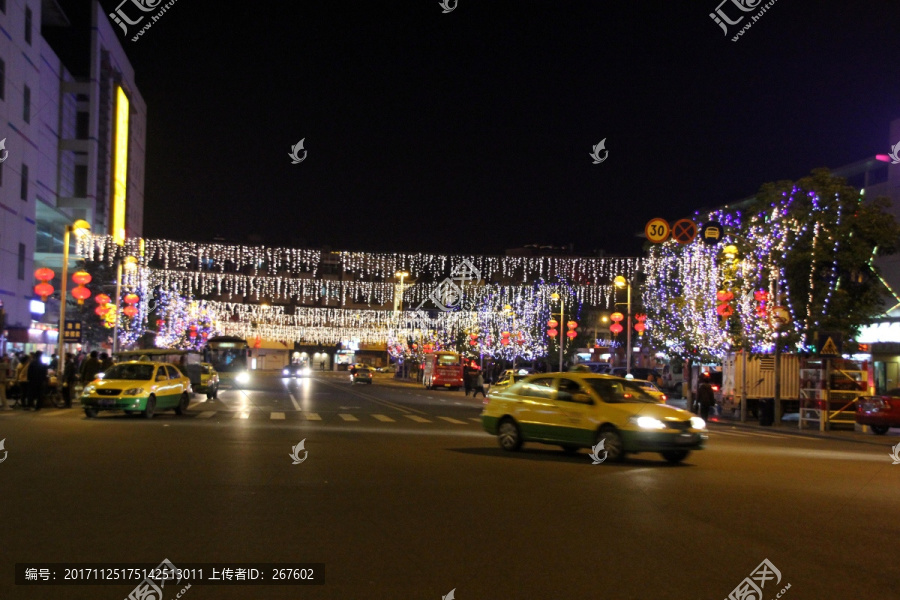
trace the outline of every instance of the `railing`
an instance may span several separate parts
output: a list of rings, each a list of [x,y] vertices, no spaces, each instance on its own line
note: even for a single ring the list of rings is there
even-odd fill
[[[830,410],[837,403],[833,400],[829,402],[819,398],[804,398],[800,400],[799,428],[804,429],[804,423],[813,421],[817,422],[821,431],[829,429],[832,424],[844,425],[848,424],[855,425],[855,405],[860,397],[857,396],[836,410]]]

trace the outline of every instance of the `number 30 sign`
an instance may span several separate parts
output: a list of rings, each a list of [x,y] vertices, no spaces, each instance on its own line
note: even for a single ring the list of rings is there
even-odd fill
[[[670,231],[670,225],[666,220],[659,218],[653,218],[645,225],[645,234],[648,240],[654,243],[660,243],[664,241],[669,237]]]

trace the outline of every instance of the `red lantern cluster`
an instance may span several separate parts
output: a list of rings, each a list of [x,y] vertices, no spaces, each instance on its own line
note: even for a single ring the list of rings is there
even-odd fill
[[[78,285],[72,290],[72,296],[77,300],[79,305],[83,305],[84,301],[91,296],[91,292],[86,286],[92,279],[91,275],[85,271],[79,271],[72,275],[72,281]]]
[[[638,322],[634,325],[634,329],[638,332],[639,335],[643,335],[646,328],[645,322],[647,318],[647,314],[639,313],[634,316],[637,321]]]
[[[518,332],[516,340],[516,342],[519,346],[524,345],[525,341],[524,334],[523,336],[522,332]]]
[[[55,274],[50,268],[38,268],[34,274],[35,278],[41,282],[34,287],[34,292],[45,302],[48,297],[53,294],[54,290],[53,286],[48,283],[54,278]]]
[[[734,313],[734,309],[731,304],[731,302],[734,298],[734,294],[732,292],[725,290],[717,291],[716,298],[718,303],[716,311],[718,315],[724,319],[726,319]]]
[[[501,344],[505,346],[509,345],[510,343],[510,332],[506,331],[505,331],[501,333]]]
[[[763,290],[758,291],[754,292],[754,299],[757,303],[756,313],[757,317],[764,318],[766,317],[768,312],[767,307],[767,303],[769,299],[769,294]]]
[[[576,329],[578,325],[576,321],[568,321],[567,324],[568,331],[565,335],[570,339],[574,339],[577,335]]]
[[[197,338],[197,326],[192,324],[189,328],[189,336],[192,340]]]
[[[555,338],[558,334],[557,328],[559,324],[557,320],[552,319],[547,322],[547,326],[551,329],[548,329],[547,334],[551,338]]]
[[[610,327],[610,331],[614,334],[618,334],[622,332],[624,328],[620,323],[624,318],[624,315],[619,312],[614,312],[609,318],[614,322]]]
[[[124,302],[128,305],[123,309],[123,313],[130,318],[132,318],[139,312],[135,305],[139,302],[140,298],[137,294],[130,293],[125,295]],[[259,339],[257,337],[257,342]]]

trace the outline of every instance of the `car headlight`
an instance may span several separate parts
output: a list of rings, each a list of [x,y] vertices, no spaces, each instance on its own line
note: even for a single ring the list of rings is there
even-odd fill
[[[138,395],[143,393],[143,388],[137,387],[138,388],[133,388],[126,390],[125,389],[124,395],[129,396]]]
[[[691,428],[700,430],[706,428],[706,423],[702,418],[694,416],[690,420],[691,424]]]
[[[92,393],[96,388],[97,387],[93,385],[89,385],[85,387],[83,391],[83,395],[88,395]]]
[[[284,368],[282,373],[286,376],[290,374],[290,370],[288,368]]]
[[[642,429],[665,429],[666,425],[661,420],[647,416],[642,416],[638,417],[631,417],[629,421]]]
[[[309,367],[304,367],[302,370],[302,374],[305,375],[310,375],[311,373],[311,368]]]
[[[249,373],[245,372],[241,372],[236,375],[236,378],[235,378],[237,382],[242,384],[247,383],[250,381],[250,377]]]

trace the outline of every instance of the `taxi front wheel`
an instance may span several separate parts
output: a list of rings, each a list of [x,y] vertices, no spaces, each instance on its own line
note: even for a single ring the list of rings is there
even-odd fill
[[[625,454],[624,444],[620,433],[613,427],[607,426],[599,431],[595,439],[595,445],[603,441],[604,445],[603,449],[607,452],[607,456],[610,462],[620,462],[624,460]]]
[[[668,451],[661,452],[662,457],[667,461],[672,464],[678,464],[688,457],[687,456],[691,453],[685,450],[670,450]]]
[[[95,409],[91,408],[85,408],[84,410],[86,418],[96,418],[98,413],[99,412]]]
[[[512,419],[506,418],[501,421],[498,428],[498,440],[501,447],[507,451],[516,451],[520,449],[523,442],[520,430],[518,426]]]

